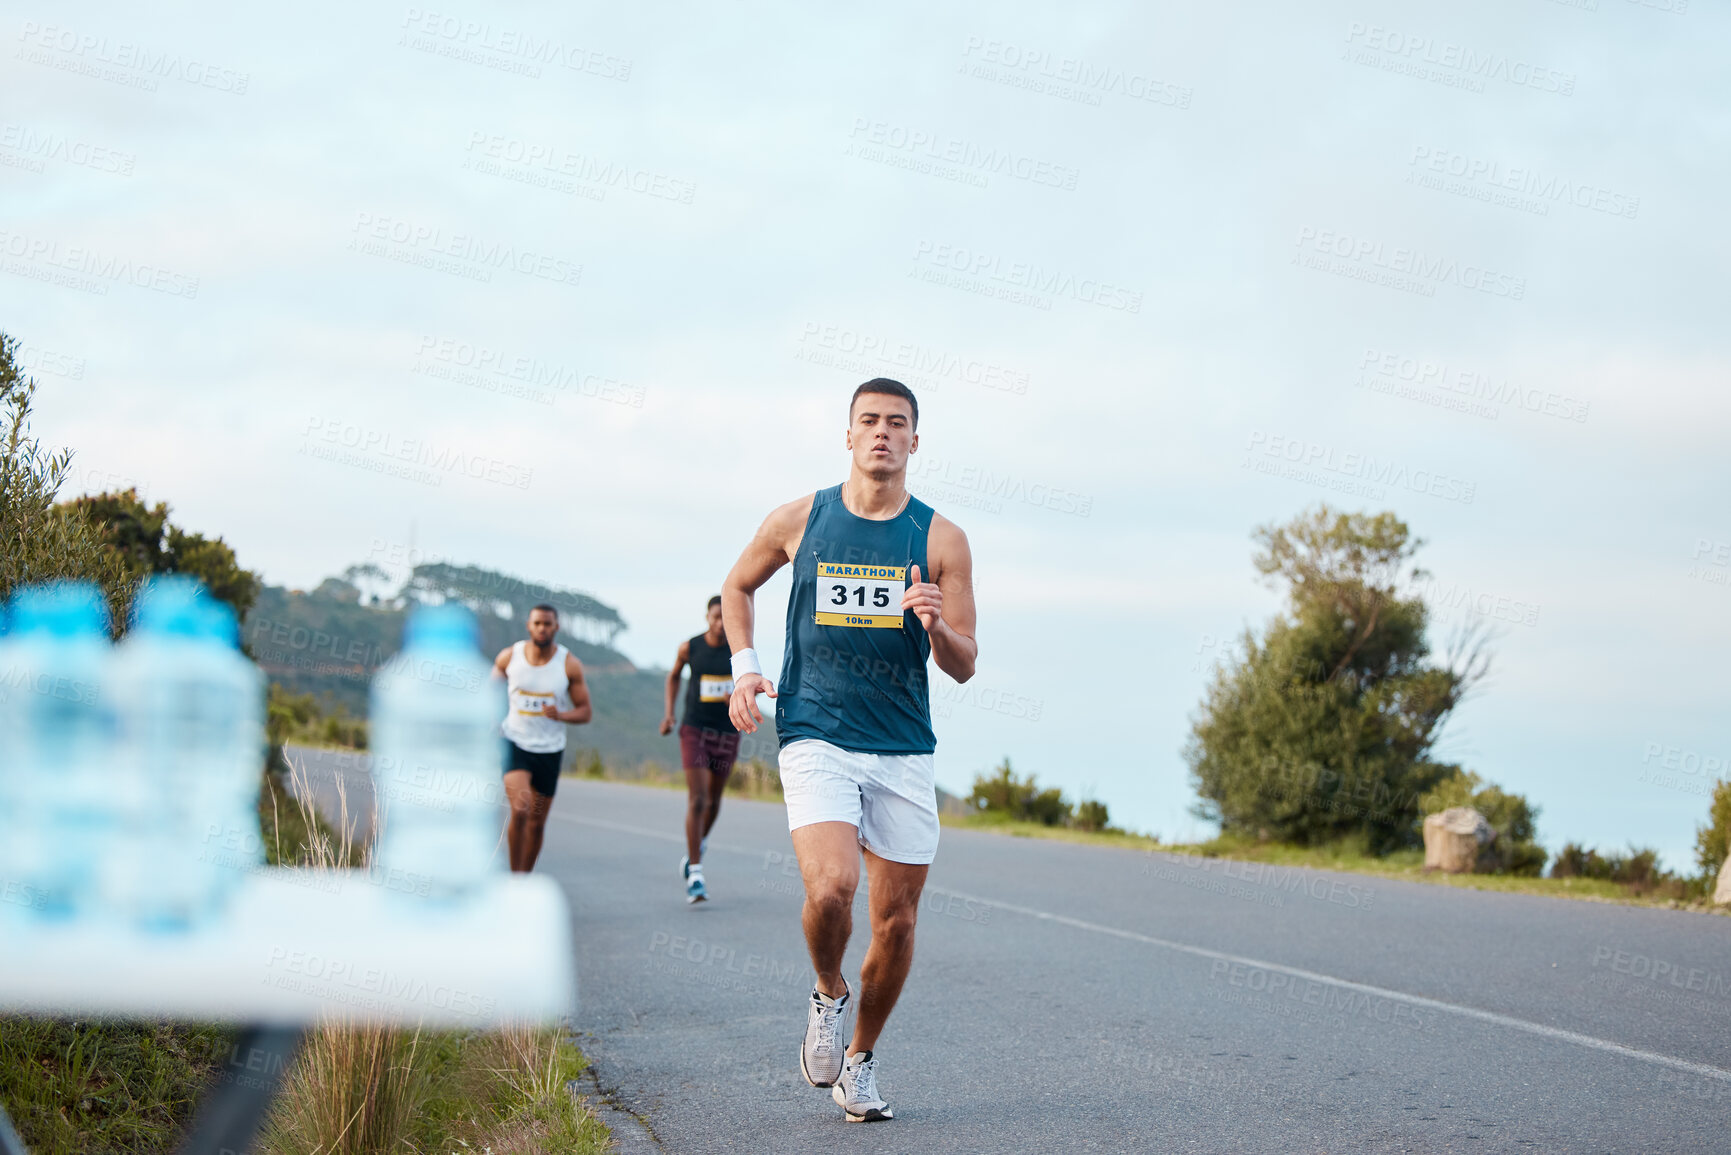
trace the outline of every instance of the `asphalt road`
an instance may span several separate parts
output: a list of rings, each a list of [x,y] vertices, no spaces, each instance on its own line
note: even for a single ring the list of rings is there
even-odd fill
[[[683,796],[667,791],[566,778],[562,784],[539,868],[562,882],[572,903],[580,980],[579,1026],[602,1092],[646,1121],[666,1152],[1045,1152],[1049,1151],[1440,1152],[1731,1152],[1731,918],[1473,891],[1312,872],[1299,873],[946,829],[921,912],[915,969],[879,1046],[880,1088],[897,1113],[891,1123],[845,1124],[828,1094],[802,1082],[795,1061],[811,976],[799,929],[800,889],[781,806],[728,799],[705,861],[712,902],[687,907],[677,873]],[[845,973],[856,976],[866,934],[862,897]]]

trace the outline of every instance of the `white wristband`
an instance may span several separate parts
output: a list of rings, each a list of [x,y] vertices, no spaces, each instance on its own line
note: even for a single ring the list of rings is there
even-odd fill
[[[731,668],[733,677],[736,681],[747,672],[761,676],[762,672],[755,649],[747,648],[731,655]]]

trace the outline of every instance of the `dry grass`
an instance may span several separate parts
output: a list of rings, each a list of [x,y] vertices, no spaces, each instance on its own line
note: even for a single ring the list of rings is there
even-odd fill
[[[332,1025],[311,1032],[268,1122],[260,1148],[267,1155],[372,1155],[466,1151],[534,1155],[599,1155],[609,1147],[608,1130],[571,1087],[587,1064],[560,1028],[520,1028],[481,1032],[416,1032]]]
[[[607,1128],[570,1088],[587,1063],[560,1027],[432,1032],[330,1022],[310,1030],[267,1120],[260,1149],[273,1155],[375,1155],[464,1151],[560,1155],[589,1155],[607,1150]],[[335,830],[314,812],[304,771],[293,767],[295,795],[273,793],[268,833],[299,831],[299,853],[278,858],[310,870],[336,870],[365,865],[366,847],[351,842],[346,797],[338,780],[338,824]]]

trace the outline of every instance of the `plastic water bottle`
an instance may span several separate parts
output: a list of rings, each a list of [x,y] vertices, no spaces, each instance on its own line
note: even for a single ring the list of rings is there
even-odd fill
[[[99,881],[119,827],[113,791],[117,748],[108,682],[111,660],[107,607],[99,589],[92,584],[59,582],[23,588],[14,595],[5,643],[6,695],[0,725],[7,753],[0,767],[6,779],[8,885],[19,905],[53,919],[94,912],[101,903]]]
[[[404,648],[373,679],[370,714],[374,793],[382,808],[382,826],[374,859],[375,875],[388,889],[443,898],[459,897],[483,884],[500,869],[495,852],[502,832],[498,813],[501,755],[500,725],[505,712],[504,686],[491,677],[491,666],[480,653],[476,615],[458,604],[415,609],[407,623]]]
[[[18,836],[23,828],[22,799],[15,743],[16,728],[8,713],[14,698],[23,689],[24,675],[8,638],[8,606],[0,601],[0,924],[33,905],[32,896],[19,877]]]
[[[117,651],[113,680],[124,742],[122,797],[135,833],[124,845],[135,860],[110,880],[109,892],[129,917],[158,928],[190,925],[213,911],[243,878],[263,863],[256,808],[264,758],[262,674],[234,648],[237,630],[232,609],[207,595],[198,581],[183,577],[152,578],[136,598],[132,630]]]

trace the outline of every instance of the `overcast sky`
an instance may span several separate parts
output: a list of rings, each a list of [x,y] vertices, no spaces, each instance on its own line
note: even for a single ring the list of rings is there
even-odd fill
[[[1723,206],[1731,144],[1725,9],[1693,0],[1010,5],[480,5],[141,6],[40,2],[10,8],[0,132],[5,318],[41,381],[37,431],[77,450],[74,491],[134,484],[191,528],[224,536],[270,582],[305,587],[358,561],[454,560],[591,591],[625,615],[621,646],[640,665],[664,665],[769,507],[844,478],[846,398],[867,376],[900,376],[922,399],[913,489],[969,532],[979,592],[979,674],[966,688],[936,681],[939,783],[959,791],[998,758],[1110,805],[1114,820],[1170,837],[1200,834],[1180,749],[1212,663],[1278,604],[1253,578],[1250,531],[1318,502],[1399,513],[1421,537],[1442,624],[1478,608],[1498,629],[1495,675],[1452,721],[1439,752],[1540,804],[1543,841],[1657,845],[1673,867],[1688,866],[1712,765],[1731,760],[1731,442]],[[760,593],[759,649],[778,667],[786,579]]]

